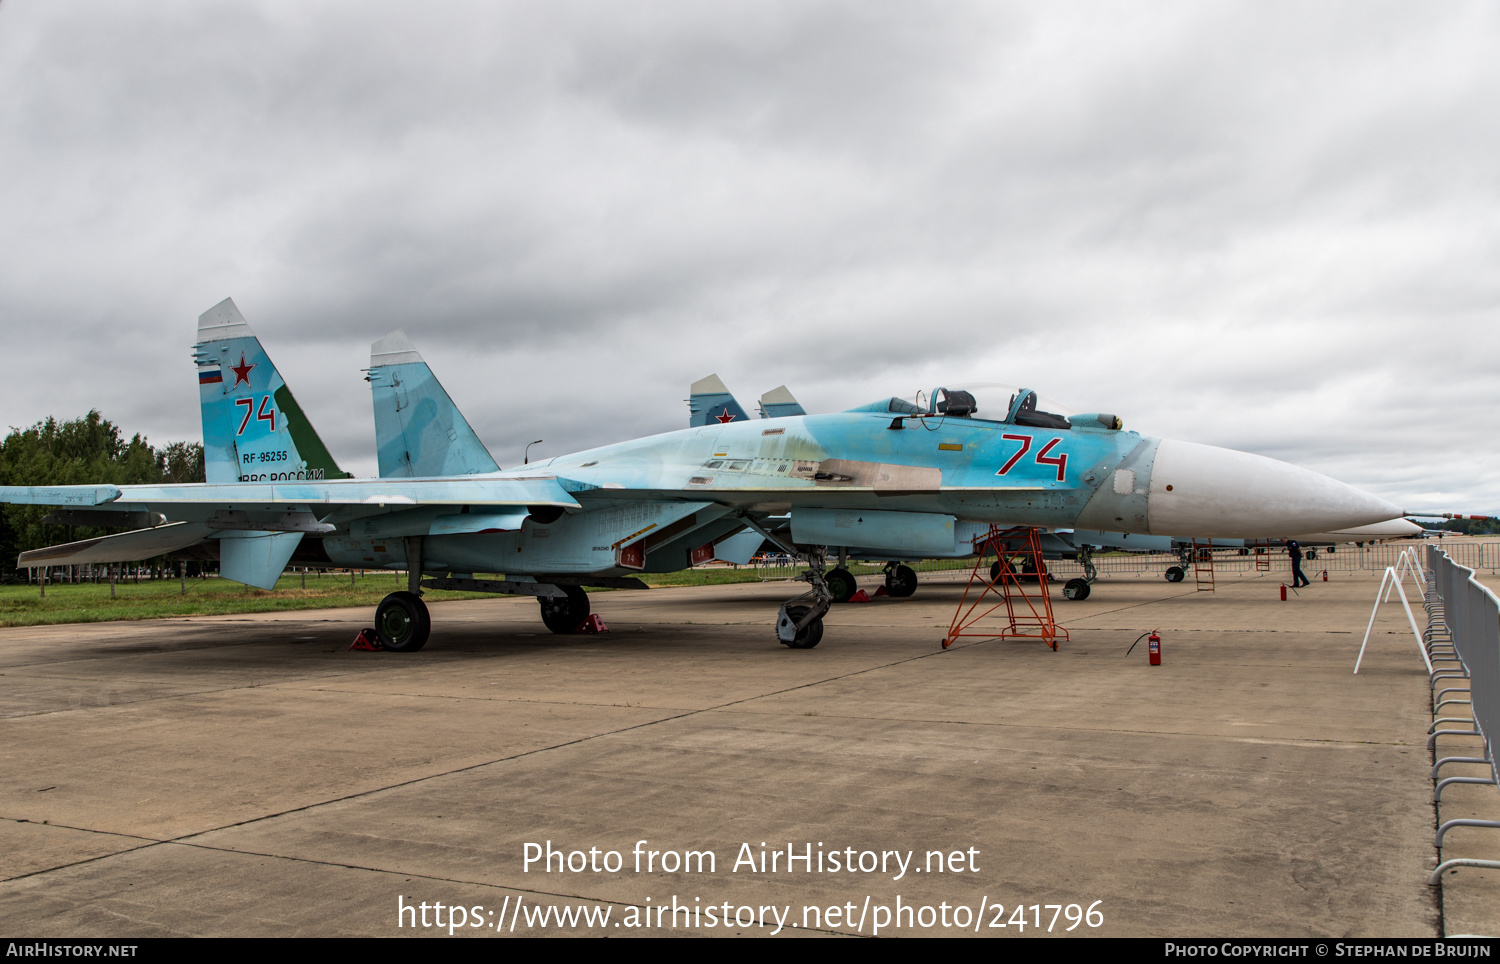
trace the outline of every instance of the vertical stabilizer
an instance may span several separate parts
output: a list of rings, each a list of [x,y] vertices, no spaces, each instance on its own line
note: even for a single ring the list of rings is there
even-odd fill
[[[372,344],[369,377],[371,386],[380,477],[450,477],[499,471],[499,467],[406,335],[398,329]]]
[[[691,427],[728,423],[732,421],[747,421],[748,417],[743,409],[716,374],[712,374],[691,384],[689,402]]]
[[[761,418],[776,418],[790,416],[801,416],[807,413],[784,384],[760,396],[759,405]]]
[[[232,300],[226,299],[198,317],[198,340],[194,350],[199,384],[207,483],[216,483],[348,478],[348,474],[340,470]]]

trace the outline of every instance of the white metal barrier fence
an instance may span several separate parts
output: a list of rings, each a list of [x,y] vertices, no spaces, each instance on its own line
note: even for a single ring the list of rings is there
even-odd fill
[[[1304,560],[1302,569],[1313,579],[1322,571],[1337,572],[1378,572],[1396,566],[1403,551],[1412,547],[1412,543],[1391,543],[1371,546],[1312,547],[1315,553]],[[1168,567],[1183,565],[1179,553],[1162,551],[1141,553],[1094,553],[1093,562],[1100,577],[1162,577]],[[1451,541],[1441,546],[1453,560],[1472,569],[1500,572],[1500,542]],[[1257,571],[1254,549],[1243,555],[1239,547],[1217,547],[1212,550],[1214,568],[1218,573],[1252,574]],[[762,579],[792,578],[801,569],[784,556],[769,554],[755,560],[753,564]],[[919,573],[966,572],[972,568],[973,557],[950,559],[929,559],[909,561],[903,563]],[[1049,571],[1062,581],[1084,574],[1076,560],[1050,559],[1047,563]],[[1290,562],[1282,547],[1270,549],[1269,561],[1271,573],[1290,575]],[[849,567],[857,576],[881,571],[880,564],[851,563]]]
[[[1428,613],[1428,629],[1424,636],[1432,669],[1430,673],[1434,713],[1428,745],[1433,752],[1434,801],[1440,801],[1444,788],[1456,783],[1493,785],[1500,789],[1500,771],[1496,770],[1493,740],[1500,731],[1500,598],[1475,579],[1475,567],[1460,564],[1450,556],[1459,554],[1429,545],[1426,549],[1427,587],[1424,603]],[[1478,736],[1482,741],[1483,757],[1437,757],[1437,740],[1444,736]],[[1453,819],[1440,824],[1434,844],[1441,851],[1446,834],[1455,827],[1500,827],[1500,821]],[[1440,862],[1429,883],[1437,884],[1445,871],[1454,866],[1500,868],[1500,861],[1460,858]],[[1487,765],[1489,772],[1486,776],[1462,776],[1439,779],[1442,766],[1454,763]],[[1469,708],[1469,717],[1442,715],[1449,706]],[[1469,725],[1468,729],[1443,728],[1443,724]]]

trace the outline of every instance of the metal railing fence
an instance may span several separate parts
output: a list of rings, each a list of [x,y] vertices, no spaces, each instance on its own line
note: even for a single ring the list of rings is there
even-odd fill
[[[1428,584],[1424,602],[1429,618],[1429,629],[1424,636],[1433,667],[1430,679],[1433,696],[1434,719],[1428,743],[1433,752],[1434,802],[1440,802],[1444,788],[1455,783],[1492,785],[1500,791],[1500,771],[1496,767],[1493,740],[1500,731],[1500,597],[1475,579],[1475,566],[1461,564],[1453,556],[1467,557],[1467,561],[1481,561],[1489,544],[1473,544],[1442,547],[1426,546]],[[1484,756],[1437,758],[1437,740],[1444,735],[1480,737]],[[1441,823],[1434,842],[1440,853],[1447,833],[1455,827],[1500,827],[1500,821],[1457,819]],[[1442,766],[1451,763],[1488,765],[1488,777],[1459,776],[1438,780]],[[1441,862],[1429,879],[1435,885],[1452,866],[1500,867],[1500,861],[1459,858]],[[1442,716],[1443,707],[1469,705],[1471,719]],[[1472,724],[1472,729],[1442,729],[1442,723]]]
[[[1342,544],[1331,551],[1326,547],[1315,547],[1316,556],[1304,559],[1303,569],[1312,578],[1322,571],[1337,572],[1381,572],[1396,565],[1403,550],[1410,548],[1414,543],[1398,542],[1362,547]],[[1161,577],[1169,567],[1182,565],[1178,552],[1161,551],[1140,553],[1095,553],[1093,562],[1101,578]],[[1500,571],[1500,542],[1469,542],[1447,541],[1440,547],[1453,561],[1474,570]],[[1220,573],[1241,575],[1256,573],[1256,556],[1253,549],[1247,554],[1241,554],[1239,547],[1215,548],[1212,553],[1215,570]],[[903,563],[919,573],[967,572],[973,567],[973,557],[912,560]],[[762,580],[791,578],[802,569],[783,556],[767,555],[752,562]],[[1083,575],[1083,568],[1075,560],[1051,559],[1047,561],[1048,570],[1061,581]],[[1281,547],[1270,549],[1271,574],[1290,574],[1290,561]],[[881,564],[852,560],[849,567],[856,576],[881,572]]]

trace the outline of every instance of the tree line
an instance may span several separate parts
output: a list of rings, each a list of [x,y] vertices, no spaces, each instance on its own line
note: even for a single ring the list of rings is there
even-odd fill
[[[172,442],[158,449],[137,432],[127,440],[122,429],[95,410],[80,418],[64,422],[50,417],[24,429],[12,428],[0,446],[0,485],[138,484],[204,482],[204,449],[200,443]],[[96,527],[55,525],[41,521],[53,509],[43,506],[5,505],[0,516],[0,574],[12,576],[19,552],[102,535],[112,530]]]
[[[1417,523],[1428,530],[1454,532],[1475,536],[1492,535],[1500,532],[1500,519],[1491,518],[1479,520],[1465,520],[1455,519],[1429,522],[1425,521]]]

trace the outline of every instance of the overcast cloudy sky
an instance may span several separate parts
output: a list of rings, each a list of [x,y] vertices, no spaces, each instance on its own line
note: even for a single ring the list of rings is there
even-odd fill
[[[142,3],[0,0],[0,424],[18,426],[95,409],[155,442],[200,438],[191,346],[197,314],[232,295],[345,469],[374,475],[368,343],[396,326],[407,330],[502,465],[515,464],[532,438],[543,456],[686,425],[687,384],[717,371],[746,404],[783,382],[814,412],[966,381],[1023,382],[1080,410],[1119,412],[1129,429],[1254,451],[1317,469],[1410,507],[1500,512],[1500,378],[1500,8],[1492,3],[810,2]]]

